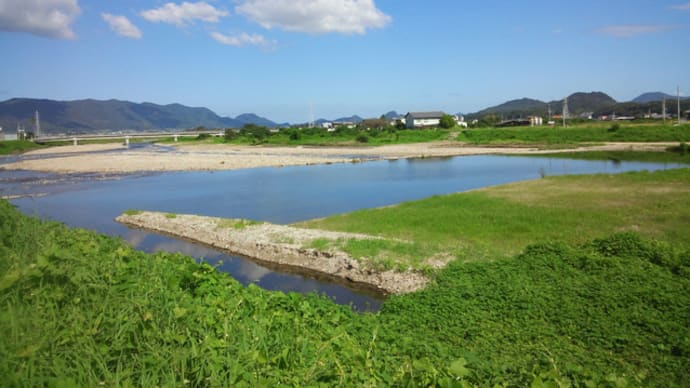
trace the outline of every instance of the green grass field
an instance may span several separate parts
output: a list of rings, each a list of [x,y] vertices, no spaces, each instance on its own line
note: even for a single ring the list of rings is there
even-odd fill
[[[363,211],[310,223],[314,226],[369,232],[380,228],[383,235],[414,239],[437,248],[450,249],[459,259],[435,274],[433,284],[421,292],[389,298],[377,314],[357,314],[322,297],[266,291],[254,286],[244,287],[228,276],[179,254],[137,252],[120,240],[21,215],[7,201],[0,201],[0,370],[6,386],[171,386],[333,386],[611,386],[685,386],[690,378],[690,252],[688,242],[690,169],[650,173],[557,177],[412,202],[389,208]],[[482,257],[470,257],[467,252],[484,252]]]
[[[518,254],[527,244],[557,240],[577,244],[596,238],[619,232],[636,232],[646,237],[659,239],[690,247],[690,170],[681,169],[648,173],[644,172],[608,175],[547,177],[539,180],[517,183],[464,193],[435,197],[379,209],[369,209],[298,224],[307,227],[378,235],[384,237],[412,241],[425,247],[428,253],[457,252],[461,255],[494,257]]]
[[[24,140],[17,140],[15,141],[0,141],[0,155],[3,155],[19,153],[29,151],[34,149],[41,148],[41,146],[33,142]]]
[[[669,163],[690,164],[690,152],[674,152],[628,151],[580,151],[576,152],[563,152],[544,154],[522,155],[520,156],[546,157],[553,158],[575,159],[586,160],[595,160],[628,161],[650,162],[659,163]]]
[[[565,145],[574,145],[582,143],[611,142],[690,142],[690,124],[678,126],[655,124],[621,124],[615,131],[611,123],[594,123],[592,124],[581,124],[565,128],[559,127],[530,127],[508,128],[492,128],[463,130],[458,140],[466,141],[473,144],[530,144],[550,146]]]

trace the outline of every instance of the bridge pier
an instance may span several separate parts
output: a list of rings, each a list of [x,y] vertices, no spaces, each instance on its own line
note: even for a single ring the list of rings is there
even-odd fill
[[[174,137],[174,142],[177,142],[178,140],[178,135],[176,134],[172,137]]]
[[[129,146],[130,142],[130,136],[125,136],[125,145],[128,146]]]
[[[76,146],[78,145],[78,139],[75,137],[72,138],[73,142],[73,145]]]

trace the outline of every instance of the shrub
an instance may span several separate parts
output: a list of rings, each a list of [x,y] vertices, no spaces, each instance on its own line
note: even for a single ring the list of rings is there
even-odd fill
[[[226,141],[230,141],[234,140],[239,136],[238,132],[233,129],[229,128],[225,130],[224,134],[224,138]]]
[[[686,155],[690,153],[690,147],[687,143],[683,142],[676,146],[675,146],[667,148],[667,151],[678,153],[682,155]]]
[[[610,132],[616,132],[620,129],[620,125],[619,123],[615,123],[610,126],[608,130]]]
[[[452,115],[444,114],[441,118],[439,124],[440,128],[448,129],[453,128],[456,124],[455,120]]]
[[[357,136],[356,141],[360,143],[366,143],[369,141],[369,137],[365,134],[361,134]]]

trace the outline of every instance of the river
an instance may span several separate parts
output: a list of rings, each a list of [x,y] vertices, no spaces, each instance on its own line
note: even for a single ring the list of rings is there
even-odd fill
[[[135,209],[259,220],[284,224],[361,209],[390,205],[440,194],[445,194],[552,175],[594,173],[618,173],[628,171],[676,168],[682,165],[634,162],[588,161],[534,157],[496,156],[465,156],[461,157],[368,162],[359,164],[337,164],[301,167],[263,168],[230,171],[162,173],[103,176],[99,174],[70,175],[0,170],[0,195],[7,196],[37,194],[41,196],[17,198],[11,200],[22,212],[123,238],[135,248],[149,252],[160,251],[182,252],[215,265],[244,284],[254,283],[267,289],[305,293],[314,292],[325,294],[337,303],[350,304],[358,311],[378,310],[384,297],[310,277],[276,271],[257,264],[247,259],[230,255],[188,242],[127,228],[112,220],[127,209]]]

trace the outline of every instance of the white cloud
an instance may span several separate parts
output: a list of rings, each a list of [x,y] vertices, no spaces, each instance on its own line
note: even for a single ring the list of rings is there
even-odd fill
[[[71,26],[72,22],[80,12],[80,9],[77,0],[0,0],[0,30],[4,31],[19,32],[25,32],[36,35],[54,38],[67,39],[72,39],[76,38],[76,34],[72,31]]]
[[[626,38],[656,33],[678,28],[677,26],[667,25],[612,25],[597,30],[596,32],[600,34],[620,38]]]
[[[141,31],[137,27],[131,23],[129,19],[124,16],[114,15],[106,13],[102,13],[101,15],[104,21],[108,23],[111,29],[119,35],[130,38],[139,39],[142,37]]]
[[[238,47],[242,47],[248,45],[259,46],[265,48],[274,48],[277,42],[267,40],[263,35],[257,34],[252,34],[242,33],[238,35],[230,36],[232,35],[226,35],[216,32],[212,32],[211,37],[217,41],[222,44],[227,45]]]
[[[671,6],[671,9],[683,11],[687,11],[690,10],[690,3],[684,3],[686,4],[682,4]]]
[[[220,10],[205,2],[198,2],[194,3],[184,2],[180,4],[168,3],[159,8],[148,10],[141,12],[141,16],[152,22],[161,22],[174,24],[178,26],[184,26],[195,20],[200,20],[206,22],[213,23],[218,22],[221,17],[226,17],[229,13],[225,10]]]
[[[392,18],[376,8],[373,0],[245,0],[236,7],[236,12],[268,29],[279,28],[289,31],[317,34],[335,33],[348,34],[364,34],[368,28],[383,28],[391,22]]]

